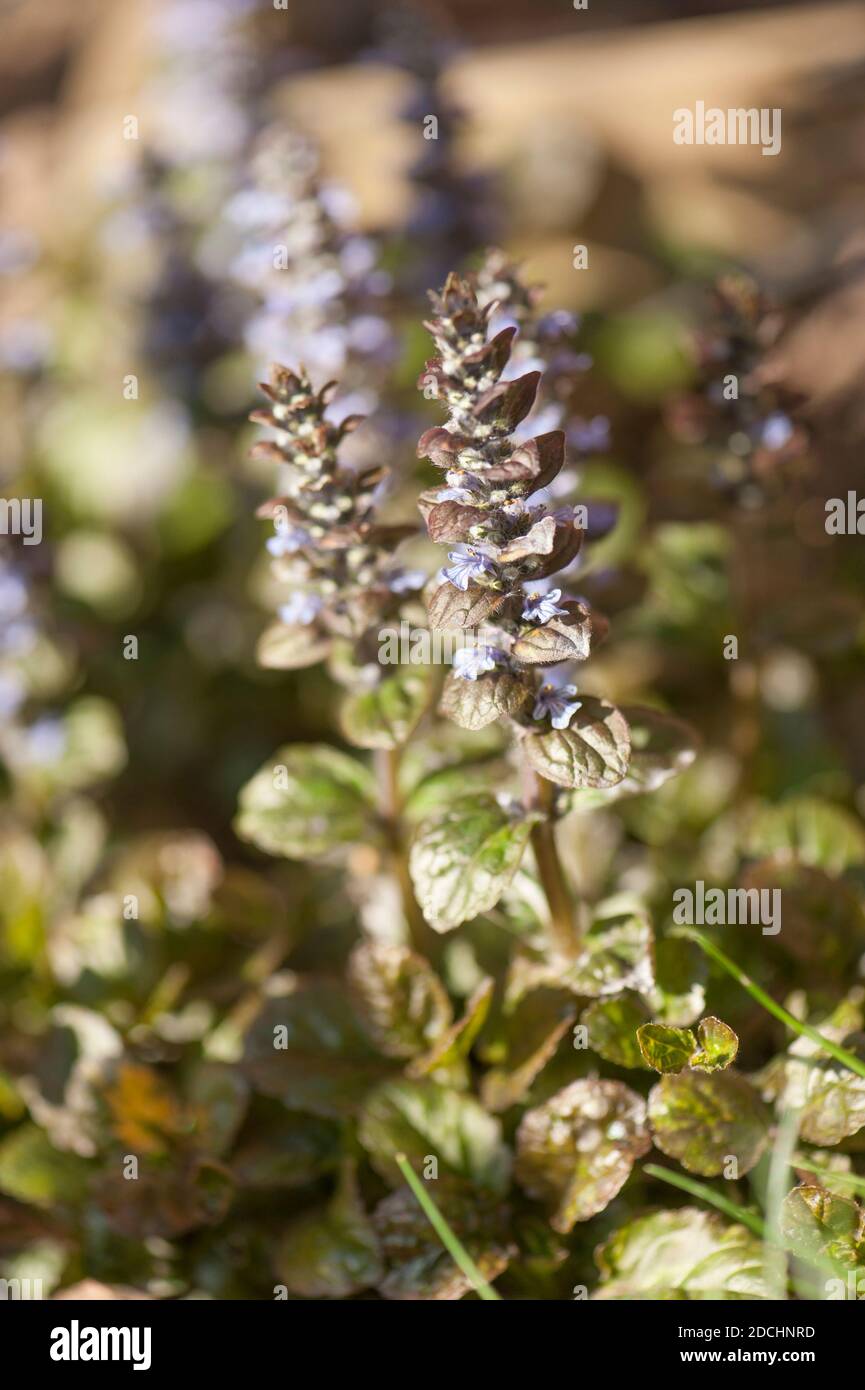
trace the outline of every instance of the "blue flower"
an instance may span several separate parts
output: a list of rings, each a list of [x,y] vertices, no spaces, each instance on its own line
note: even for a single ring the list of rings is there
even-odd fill
[[[309,533],[301,527],[279,527],[275,536],[268,539],[266,545],[268,552],[275,557],[279,557],[296,552],[310,541]]]
[[[476,681],[479,675],[492,670],[500,663],[506,660],[505,653],[497,648],[486,646],[460,648],[455,652],[452,665],[454,675],[465,680]]]
[[[489,558],[472,546],[460,546],[448,553],[448,559],[452,562],[450,567],[443,568],[443,575],[449,582],[462,591],[466,591],[470,582],[481,578],[485,575],[495,575],[496,571],[495,566]]]
[[[529,621],[533,621],[543,624],[547,622],[556,615],[565,615],[567,610],[557,605],[562,596],[562,591],[558,588],[553,588],[544,593],[535,591],[525,594],[526,602],[522,612],[522,619]]]
[[[316,594],[295,593],[291,596],[287,603],[281,606],[278,611],[280,620],[288,626],[306,626],[311,624],[315,619],[323,605],[323,600]]]
[[[400,567],[389,572],[385,577],[386,584],[392,593],[399,594],[414,592],[424,587],[427,577],[424,571],[416,570],[411,570]]]
[[[538,720],[550,717],[553,728],[562,729],[567,728],[573,715],[581,706],[582,702],[573,698],[577,693],[576,686],[569,684],[558,687],[548,682],[542,686],[538,694],[533,711],[533,719]]]
[[[26,746],[27,754],[32,765],[45,766],[55,763],[62,757],[66,749],[67,737],[63,723],[59,719],[49,716],[44,716],[36,721],[27,731]]]
[[[599,415],[587,420],[576,420],[568,429],[568,442],[579,452],[584,454],[606,452],[610,447],[610,422],[607,417]]]
[[[763,446],[773,451],[777,451],[783,448],[792,438],[794,431],[793,423],[788,416],[781,412],[774,412],[768,416],[763,425],[761,441]]]

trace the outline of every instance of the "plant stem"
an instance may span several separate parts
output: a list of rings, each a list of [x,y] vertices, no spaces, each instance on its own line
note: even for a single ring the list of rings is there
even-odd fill
[[[645,1174],[665,1182],[713,1206],[720,1211],[743,1224],[757,1236],[764,1240],[766,1233],[764,1223],[760,1217],[726,1198],[705,1184],[663,1167],[647,1163],[642,1170]]]
[[[846,1049],[828,1039],[816,1029],[800,1021],[774,1000],[759,986],[713,942],[702,933],[688,926],[674,929],[673,935],[693,941],[706,954],[713,959],[745,989],[755,1001],[792,1031],[812,1041],[836,1060],[859,1076],[865,1077],[865,1063]]]
[[[552,783],[536,775],[525,763],[523,769],[526,810],[539,810],[543,817],[531,829],[531,841],[540,881],[549,908],[549,925],[551,942],[557,952],[568,957],[574,957],[580,949],[580,934],[576,924],[572,896],[563,872],[555,839],[554,805],[555,788]]]
[[[391,869],[399,887],[403,910],[412,946],[420,953],[429,956],[435,954],[438,939],[424,917],[415,897],[408,865],[408,854],[402,824],[402,798],[399,783],[400,754],[398,749],[377,749],[374,756],[379,792],[379,809],[387,831]]]
[[[445,1219],[417,1176],[404,1154],[397,1153],[395,1160],[418,1203],[444,1246],[462,1272],[469,1280],[481,1299],[487,1301],[501,1301],[501,1297],[491,1286]]]

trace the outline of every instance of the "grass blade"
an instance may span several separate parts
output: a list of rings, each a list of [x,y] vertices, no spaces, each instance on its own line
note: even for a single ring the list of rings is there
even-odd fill
[[[671,1170],[652,1164],[646,1164],[642,1170],[645,1174],[663,1181],[710,1205],[744,1225],[758,1237],[764,1239],[766,1234],[764,1224],[760,1217],[733,1202],[702,1183]]]
[[[832,1182],[836,1182],[841,1185],[846,1185],[856,1191],[865,1193],[865,1177],[816,1166],[806,1161],[794,1161],[793,1167],[812,1173],[822,1181],[824,1186],[831,1187]]]
[[[678,927],[671,934],[691,941],[719,965],[746,990],[755,1001],[792,1031],[810,1040],[843,1065],[856,1074],[865,1078],[865,1063],[846,1049],[828,1039],[815,1028],[801,1022],[774,1000],[712,941],[702,933],[690,927]]]
[[[478,1267],[445,1219],[417,1176],[404,1154],[397,1154],[394,1159],[417,1201],[443,1245],[463,1273],[469,1280],[481,1299],[488,1301],[501,1301],[501,1297],[486,1280]]]

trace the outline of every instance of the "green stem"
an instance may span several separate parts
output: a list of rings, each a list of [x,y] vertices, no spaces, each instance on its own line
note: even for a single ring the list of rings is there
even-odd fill
[[[426,921],[416,900],[408,866],[408,854],[402,827],[402,798],[399,782],[400,753],[398,749],[378,749],[374,756],[379,792],[379,808],[388,836],[391,869],[399,887],[403,911],[413,948],[422,954],[430,956],[435,954],[438,942],[434,932]]]
[[[809,1039],[840,1063],[859,1076],[865,1077],[865,1064],[851,1052],[828,1039],[816,1029],[802,1022],[774,1000],[713,942],[702,933],[687,927],[679,927],[670,934],[692,941],[707,955],[714,960],[749,993],[751,997],[769,1013],[798,1035]]]
[[[644,1173],[667,1183],[710,1205],[744,1225],[762,1240],[766,1234],[764,1223],[760,1217],[719,1194],[704,1184],[668,1169],[648,1163],[643,1169]]]
[[[491,1286],[445,1219],[417,1176],[404,1154],[397,1153],[395,1160],[418,1203],[444,1246],[462,1272],[469,1280],[481,1299],[487,1301],[501,1301],[501,1297]]]
[[[525,764],[524,768],[525,808],[539,810],[543,817],[531,829],[530,836],[541,885],[548,905],[551,942],[558,953],[571,958],[578,954],[580,947],[580,934],[576,924],[572,895],[563,872],[555,839],[555,786],[537,775]]]

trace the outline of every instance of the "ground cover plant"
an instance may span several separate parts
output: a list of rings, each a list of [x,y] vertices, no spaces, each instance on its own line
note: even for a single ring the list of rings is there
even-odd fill
[[[652,295],[579,301],[575,213],[565,208],[567,274],[545,285],[541,208],[527,238],[506,169],[474,168],[462,140],[470,117],[449,94],[450,35],[433,15],[385,14],[337,36],[263,6],[201,0],[205,12],[165,5],[131,172],[109,179],[68,244],[2,241],[31,298],[2,334],[7,454],[0,577],[0,1279],[19,1296],[324,1300],[855,1300],[865,1288],[865,870],[862,603],[855,488],[861,427],[797,371],[797,344],[845,276],[816,295],[727,256],[637,237]],[[330,170],[293,88],[339,60],[344,82],[381,81],[393,128],[416,141],[402,197],[372,225]],[[621,171],[613,170],[584,233],[591,267],[608,224],[628,230]],[[204,101],[215,114],[209,135],[182,114]]]

